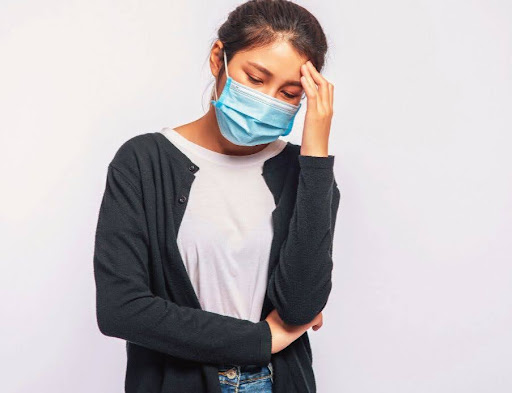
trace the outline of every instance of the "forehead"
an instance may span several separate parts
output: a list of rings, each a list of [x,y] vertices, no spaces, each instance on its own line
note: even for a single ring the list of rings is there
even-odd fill
[[[275,77],[286,79],[299,79],[301,75],[300,70],[301,65],[305,63],[308,59],[300,54],[287,42],[282,41],[262,47],[255,48],[245,51],[240,51],[233,57],[233,61],[241,65],[247,65],[251,62],[261,65],[273,73]]]

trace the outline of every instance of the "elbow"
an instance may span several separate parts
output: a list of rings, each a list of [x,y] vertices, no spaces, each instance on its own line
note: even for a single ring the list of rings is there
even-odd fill
[[[103,335],[111,337],[120,337],[121,335],[119,328],[120,325],[116,322],[118,319],[115,312],[111,310],[104,307],[97,307],[96,316],[98,328]]]
[[[270,277],[267,289],[268,297],[284,323],[297,326],[307,324],[313,321],[326,305],[332,286],[332,275],[333,265],[331,256],[324,252],[317,252],[317,257],[302,256],[298,253],[289,256],[282,251],[280,260]]]
[[[321,313],[325,306],[326,302],[321,305],[312,306],[306,307],[295,307],[283,308],[281,309],[277,308],[277,312],[285,324],[292,326],[298,326],[306,324],[309,324]]]
[[[107,313],[101,312],[98,309],[96,313],[97,324],[100,331],[103,335],[108,336],[112,336],[111,322],[110,321]]]
[[[284,323],[291,326],[298,326],[311,323],[314,319],[318,313],[310,312],[306,312],[302,309],[286,308],[283,309],[277,308],[277,312]]]
[[[277,299],[275,296],[269,296],[280,317],[284,323],[293,326],[297,326],[311,323],[322,311],[326,306],[331,290],[333,284],[329,283],[321,291],[314,294],[308,293],[302,293],[302,296],[293,296],[294,300],[288,300],[284,298]]]

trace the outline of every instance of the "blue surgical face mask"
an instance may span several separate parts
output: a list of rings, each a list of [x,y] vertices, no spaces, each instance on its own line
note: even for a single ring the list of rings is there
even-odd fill
[[[218,125],[223,136],[234,144],[250,146],[272,142],[280,136],[286,136],[291,132],[294,122],[295,116],[302,104],[292,105],[233,80],[228,74],[226,53],[224,50],[224,61],[227,79],[221,95],[217,98],[217,89],[215,88],[216,100],[210,100],[215,109]]]

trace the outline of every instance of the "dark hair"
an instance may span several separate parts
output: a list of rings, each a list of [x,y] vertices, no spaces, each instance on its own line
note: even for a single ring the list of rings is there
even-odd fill
[[[228,62],[236,53],[267,45],[281,39],[288,41],[298,53],[308,58],[319,72],[323,68],[328,47],[325,34],[317,19],[307,10],[299,5],[287,0],[250,0],[238,6],[230,12],[227,19],[220,27],[217,32],[218,38],[223,44]],[[223,64],[219,77],[225,72]]]

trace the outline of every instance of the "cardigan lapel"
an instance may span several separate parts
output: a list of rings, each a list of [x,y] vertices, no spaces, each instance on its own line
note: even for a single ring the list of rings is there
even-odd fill
[[[153,133],[167,153],[164,158],[166,162],[161,165],[167,165],[170,180],[168,189],[163,190],[166,200],[166,210],[164,214],[168,228],[165,232],[165,237],[162,241],[165,246],[164,251],[167,256],[163,264],[164,280],[169,299],[180,305],[201,309],[200,303],[187,271],[177,243],[177,235],[187,206],[191,188],[196,176],[193,174],[199,170],[199,166],[195,163],[160,132]]]

